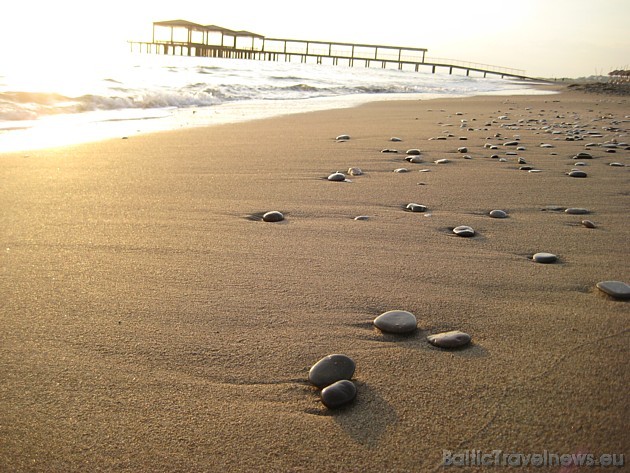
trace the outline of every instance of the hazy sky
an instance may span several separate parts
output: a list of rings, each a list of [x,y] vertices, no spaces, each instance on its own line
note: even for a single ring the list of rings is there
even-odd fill
[[[614,69],[630,68],[630,0],[430,0],[391,0],[379,2],[326,0],[312,2],[261,0],[117,0],[77,2],[73,0],[21,0],[4,7],[0,39],[22,45],[23,51],[36,51],[32,59],[48,60],[65,49],[61,46],[73,38],[82,38],[86,43],[74,46],[74,53],[84,53],[90,40],[94,42],[93,50],[117,51],[129,39],[150,39],[152,21],[183,19],[202,24],[214,24],[237,30],[243,29],[272,37],[380,44],[429,48],[428,56],[454,59],[524,69],[528,75],[551,77],[576,77],[607,73]],[[10,54],[0,50],[0,65],[3,55]]]

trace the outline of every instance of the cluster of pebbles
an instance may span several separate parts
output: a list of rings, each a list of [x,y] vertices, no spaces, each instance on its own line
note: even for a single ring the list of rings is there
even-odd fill
[[[596,159],[590,151],[594,149],[607,153],[615,153],[620,150],[630,151],[630,144],[613,140],[602,143],[592,141],[605,136],[580,124],[570,122],[550,123],[545,119],[538,118],[513,120],[506,113],[484,124],[486,130],[492,125],[499,125],[504,131],[533,130],[541,134],[549,134],[554,140],[575,141],[588,141],[583,152],[579,152],[571,157],[573,168],[564,174],[573,178],[585,178],[589,175],[582,169],[576,168],[586,166],[585,161]],[[319,389],[322,403],[329,408],[335,408],[353,401],[357,395],[357,389],[352,380],[357,365],[349,356],[334,353],[323,358],[310,368],[308,380]],[[542,170],[530,164],[519,154],[528,150],[517,133],[506,139],[498,132],[492,137],[488,137],[482,149],[492,151],[506,150],[503,157],[495,153],[488,157],[503,163],[513,160],[519,166],[517,170],[540,174]],[[413,313],[402,310],[390,310],[374,318],[373,325],[382,332],[398,335],[410,334],[417,330],[417,319]],[[471,343],[471,335],[458,330],[428,335],[425,340],[432,345],[445,349],[451,349],[463,347]],[[611,280],[597,283],[596,288],[614,299],[630,300],[630,285],[620,281]],[[418,148],[408,148],[403,159],[410,164],[420,164],[426,162],[422,151]],[[554,264],[560,259],[557,255],[546,252],[537,252],[530,257],[532,261],[542,264]],[[542,210],[560,211],[572,215],[582,215],[590,213],[588,209],[573,207],[566,208],[551,206]],[[452,228],[452,233],[465,239],[477,235],[471,226],[463,225]],[[427,206],[416,203],[410,203],[403,207],[405,211],[416,213],[427,213]],[[273,211],[265,213],[262,219],[267,222],[277,222],[285,219],[280,212]],[[343,172],[337,171],[329,175],[326,179],[333,182],[351,182]],[[495,209],[487,213],[490,218],[503,219],[510,217],[505,210]],[[550,150],[551,156],[557,156],[556,145],[542,141],[537,147]],[[453,152],[463,155],[463,159],[473,159],[467,146],[460,146]],[[350,167],[347,174],[353,176],[363,176],[363,171],[357,167]],[[456,136],[447,131],[443,136],[432,137],[428,139],[445,141]],[[471,128],[467,119],[462,119],[460,127],[472,132],[480,129]],[[581,224],[587,228],[597,228],[591,220],[582,220]],[[351,136],[343,134],[336,137],[336,142],[347,142]],[[452,162],[447,157],[431,161],[437,165]],[[399,150],[392,148],[383,148],[380,153],[398,154]],[[397,173],[411,172],[407,167],[393,169]],[[609,162],[608,166],[625,167],[622,162]],[[391,137],[390,142],[403,142],[400,137]],[[603,127],[605,131],[622,131],[613,127]],[[368,216],[356,216],[354,220],[368,220]],[[467,136],[458,136],[458,141],[467,141]],[[420,172],[426,172],[430,169],[421,169]]]
[[[308,375],[308,381],[321,390],[320,395],[321,401],[327,408],[332,409],[348,404],[357,397],[357,389],[352,380],[356,367],[354,360],[346,355],[340,354],[331,354],[321,359],[310,368]],[[409,335],[417,330],[417,319],[413,313],[402,310],[391,310],[381,314],[373,320],[373,325],[383,332],[398,335]],[[444,349],[454,349],[463,347],[471,343],[472,337],[467,333],[457,330],[428,335],[426,339],[432,345]]]

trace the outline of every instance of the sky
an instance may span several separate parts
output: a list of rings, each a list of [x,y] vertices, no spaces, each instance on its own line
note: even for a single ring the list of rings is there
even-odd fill
[[[606,74],[615,69],[630,69],[630,36],[627,25],[630,18],[630,0],[392,0],[371,2],[348,0],[318,0],[314,2],[297,2],[293,0],[177,0],[96,0],[81,2],[74,0],[21,0],[4,7],[0,36],[1,44],[13,44],[16,48],[0,50],[0,69],[3,56],[43,62],[65,60],[75,62],[78,57],[87,63],[88,51],[98,51],[100,55],[119,54],[129,40],[150,40],[153,21],[183,19],[202,24],[213,24],[232,29],[252,31],[269,37],[375,44],[427,48],[429,58],[446,58],[525,70],[526,75],[551,78],[572,78]]]

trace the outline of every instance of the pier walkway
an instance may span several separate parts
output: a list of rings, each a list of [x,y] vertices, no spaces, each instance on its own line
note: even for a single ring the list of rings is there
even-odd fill
[[[456,71],[462,71],[468,76],[473,72],[483,76],[494,75],[503,78],[526,80],[536,80],[526,76],[523,70],[445,59],[436,59],[426,58],[427,49],[395,46],[272,38],[246,31],[236,31],[214,25],[202,25],[183,20],[153,22],[153,37],[151,41],[129,41],[132,51],[155,54],[293,62],[296,58],[303,63],[308,63],[370,67],[374,66],[383,68],[396,67],[400,70],[418,70],[429,68],[433,74],[439,69],[448,69],[449,75]]]

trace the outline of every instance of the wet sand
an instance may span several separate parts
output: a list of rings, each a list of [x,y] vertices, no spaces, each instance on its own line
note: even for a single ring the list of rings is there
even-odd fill
[[[1,259],[0,471],[118,471],[413,472],[441,470],[443,451],[498,450],[508,453],[629,453],[630,306],[596,290],[595,283],[606,280],[630,281],[630,150],[608,153],[600,146],[591,148],[583,179],[566,176],[586,143],[629,142],[629,98],[568,92],[555,95],[388,102],[237,124],[169,132],[47,150],[0,155]],[[307,378],[308,370],[319,358],[332,353],[346,354],[356,362],[357,400],[335,411],[325,408]],[[418,319],[418,331],[408,336],[382,334],[371,322],[379,313],[395,309],[411,311]],[[453,352],[428,344],[427,334],[459,329],[472,335],[472,345]],[[520,171],[513,148],[502,145],[517,134],[526,150],[516,153],[541,173]],[[350,167],[359,167],[366,174],[331,183],[322,178]],[[555,264],[537,264],[530,259],[536,252],[551,252],[560,258]],[[566,142],[567,131],[601,132],[601,137]],[[449,229],[467,224],[477,231],[473,238],[457,238]],[[420,148],[426,163],[408,164],[404,151]],[[286,219],[275,224],[258,218],[268,210],[282,211]],[[548,208],[587,207],[589,215],[570,215]],[[428,206],[427,213],[412,213],[401,209],[410,201]],[[487,217],[493,208],[508,211],[506,220]],[[585,217],[597,225],[593,230],[579,224]],[[350,141],[335,142],[339,134],[350,134]],[[443,157],[452,161],[439,166],[432,162]],[[447,140],[428,140],[451,133]],[[561,471],[558,466],[535,471]]]

